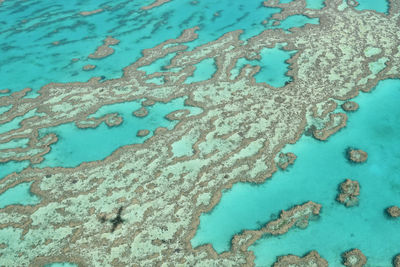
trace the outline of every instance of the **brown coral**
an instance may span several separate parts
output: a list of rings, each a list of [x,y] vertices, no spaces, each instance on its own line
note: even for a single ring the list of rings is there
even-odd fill
[[[141,129],[143,130],[139,130],[136,135],[139,137],[143,137],[148,135],[150,132],[150,131],[146,129]]]
[[[86,71],[92,70],[96,68],[96,65],[89,64],[82,67],[82,69]]]
[[[279,155],[278,161],[277,164],[280,169],[285,170],[289,165],[293,164],[297,157],[296,155],[290,152],[286,153],[282,153],[282,151]]]
[[[386,211],[391,217],[395,218],[400,217],[400,208],[396,206],[394,206],[387,208]]]
[[[396,267],[400,267],[400,254],[398,254],[394,257],[393,262],[393,266]]]
[[[309,266],[320,267],[326,267],[328,266],[328,262],[320,256],[318,252],[316,251],[311,251],[306,255],[302,257],[299,257],[295,255],[290,255],[282,256],[278,257],[277,261],[274,263],[273,267],[285,267],[289,266],[298,267],[305,267]]]
[[[349,179],[347,179],[342,183],[341,183],[339,188],[340,192],[337,197],[336,200],[341,203],[346,205],[346,207],[349,207],[354,206],[358,204],[358,199],[360,188],[359,184],[357,181],[353,181]]]
[[[341,105],[341,108],[345,111],[356,111],[359,107],[358,103],[357,103],[353,101],[347,101]]]
[[[348,159],[353,162],[356,163],[362,163],[366,161],[368,157],[368,153],[360,149],[348,149]]]
[[[361,267],[365,265],[367,261],[367,259],[365,255],[358,249],[352,249],[342,254],[343,262],[344,265],[350,267]]]

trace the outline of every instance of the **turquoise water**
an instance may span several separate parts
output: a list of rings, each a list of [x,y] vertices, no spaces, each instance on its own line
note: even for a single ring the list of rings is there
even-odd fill
[[[122,76],[122,68],[136,61],[140,56],[143,49],[153,47],[161,42],[171,38],[177,38],[184,29],[200,26],[199,39],[189,43],[190,49],[218,38],[223,34],[230,31],[241,29],[246,29],[243,38],[255,35],[263,31],[265,27],[260,23],[281,9],[263,7],[259,1],[249,1],[244,4],[239,1],[218,1],[206,0],[193,4],[191,0],[173,1],[148,11],[139,9],[151,2],[147,0],[137,1],[120,0],[111,2],[106,0],[99,1],[89,0],[84,2],[76,0],[66,2],[62,1],[55,1],[36,0],[35,2],[29,1],[5,1],[0,7],[0,17],[4,18],[0,33],[3,37],[0,41],[0,48],[3,52],[0,61],[0,88],[8,88],[13,91],[20,90],[27,86],[31,87],[36,91],[42,86],[50,82],[86,81],[93,76],[105,75],[108,79]],[[117,51],[112,55],[100,60],[87,59],[87,55],[94,51],[109,34],[121,41],[118,45],[112,47]],[[79,12],[93,10],[104,7],[105,11],[89,16],[80,16]],[[94,64],[98,67],[90,72],[82,72],[82,67],[87,64]],[[60,41],[60,45],[51,45],[55,41]],[[74,58],[80,58],[77,62],[70,62]],[[19,75],[27,72],[31,75]]]
[[[231,189],[224,192],[220,203],[209,213],[201,215],[200,226],[191,244],[196,246],[210,242],[218,253],[229,250],[231,237],[244,229],[257,229],[278,215],[280,211],[310,200],[322,204],[322,212],[318,221],[312,221],[306,230],[292,230],[280,237],[264,238],[255,243],[250,249],[256,254],[256,266],[269,266],[275,261],[275,257],[289,253],[301,255],[315,249],[333,266],[340,266],[341,254],[346,250],[357,247],[367,256],[370,266],[381,267],[391,266],[392,257],[399,252],[400,221],[391,219],[384,214],[384,210],[390,205],[400,205],[400,130],[400,110],[397,103],[400,98],[400,80],[386,80],[379,83],[374,92],[362,94],[355,99],[361,107],[357,112],[349,113],[348,126],[334,135],[324,143],[304,135],[296,144],[285,147],[284,152],[294,152],[298,157],[294,165],[287,170],[275,173],[271,179],[260,185],[241,183],[234,185]],[[347,208],[335,201],[338,185],[347,178],[357,180],[360,184],[359,206]],[[349,146],[359,148],[368,152],[369,156],[365,164],[352,164],[345,158],[345,151]]]
[[[152,73],[159,72],[164,72],[179,71],[180,69],[181,68],[169,69],[165,69],[166,66],[170,65],[171,59],[176,56],[176,53],[170,53],[165,56],[156,60],[149,65],[144,66],[139,68],[139,70],[145,71],[147,75],[154,74]]]
[[[136,117],[131,113],[141,107],[141,101],[127,102],[103,106],[95,113],[90,116],[98,118],[111,113],[118,112],[123,118],[123,123],[117,126],[109,127],[103,122],[97,128],[80,129],[73,123],[64,124],[54,127],[39,130],[39,135],[43,136],[48,133],[55,133],[59,139],[55,144],[51,145],[51,151],[44,156],[45,161],[35,166],[40,167],[74,167],[84,162],[99,160],[103,159],[120,147],[125,145],[137,143],[142,143],[153,135],[156,128],[161,127],[165,127],[170,130],[176,125],[178,121],[171,121],[164,117],[175,110],[187,109],[191,112],[190,115],[195,115],[201,113],[201,109],[184,105],[185,98],[178,98],[166,103],[157,103],[152,106],[148,107],[148,115],[144,117]],[[39,202],[39,198],[29,192],[29,188],[30,184],[24,183],[12,188],[0,195],[0,208],[11,204],[30,205],[35,204]],[[19,172],[29,166],[29,161],[18,162],[14,161],[10,161],[5,163],[0,163],[0,179],[13,172]],[[0,149],[24,145],[27,139],[18,139],[17,141],[1,144]],[[145,137],[139,137],[135,134],[142,129],[150,130],[150,134]]]
[[[0,115],[6,112],[11,109],[12,105],[7,105],[9,106],[0,106]]]
[[[144,117],[136,117],[131,113],[141,107],[140,101],[128,102],[115,104],[104,106],[97,112],[91,116],[100,117],[109,113],[118,112],[123,119],[123,123],[118,126],[109,127],[104,122],[95,128],[80,129],[73,123],[65,124],[50,128],[40,130],[38,135],[43,136],[48,133],[55,133],[59,139],[56,143],[51,145],[51,151],[44,156],[45,160],[36,166],[43,167],[53,167],[57,166],[68,167],[74,167],[84,162],[99,160],[103,159],[110,155],[113,151],[123,146],[136,143],[142,143],[153,135],[156,128],[161,127],[172,129],[178,121],[171,121],[165,118],[166,115],[174,111],[184,109],[190,110],[192,115],[201,113],[201,109],[183,105],[186,98],[178,98],[166,103],[159,102],[152,106],[148,107],[148,115]],[[136,133],[142,129],[150,130],[150,134],[145,137],[137,137]]]
[[[358,10],[375,10],[375,11],[388,14],[389,6],[387,0],[358,0],[359,4],[356,8]]]
[[[291,77],[287,76],[286,75],[289,65],[286,61],[297,51],[288,51],[280,49],[284,45],[280,44],[273,48],[265,48],[260,51],[261,60],[248,60],[244,58],[240,58],[237,62],[236,66],[231,72],[231,79],[236,78],[242,68],[247,64],[261,67],[260,71],[253,77],[260,83],[264,82],[272,86],[277,87],[281,87],[291,80]]]
[[[326,0],[306,0],[306,8],[313,9],[321,9],[325,6],[324,1]]]
[[[0,194],[0,209],[1,209],[7,206],[16,204],[23,205],[35,205],[39,203],[40,202],[40,198],[30,192],[30,189],[32,182],[25,182],[19,184],[14,187],[7,190],[4,193]]]
[[[244,40],[265,30],[268,26],[260,22],[267,20],[274,14],[280,12],[280,8],[266,8],[258,1],[248,1],[244,3],[237,1],[218,1],[206,0],[193,4],[191,0],[173,1],[148,11],[139,9],[150,1],[132,1],[122,0],[110,2],[105,0],[99,1],[89,0],[84,2],[76,0],[66,2],[38,0],[34,2],[18,1],[6,1],[0,5],[0,17],[4,18],[0,34],[6,38],[0,39],[0,48],[3,52],[0,61],[0,88],[8,88],[15,92],[29,86],[34,90],[30,97],[42,86],[50,82],[86,81],[94,76],[104,76],[108,79],[121,77],[123,68],[140,58],[142,49],[153,47],[165,40],[178,37],[183,30],[196,26],[200,27],[198,39],[188,43],[189,49],[216,39],[228,32],[241,29],[245,32],[239,37]],[[114,47],[116,53],[99,61],[87,58],[102,42],[108,34],[122,41]],[[301,27],[304,20],[289,18],[282,27]],[[105,11],[89,16],[81,16],[78,12],[94,10],[102,7]],[[82,71],[82,66],[92,63],[98,67],[90,72]],[[60,41],[60,45],[52,45],[53,41]],[[72,58],[80,58],[78,62],[72,62]],[[29,73],[29,75],[19,75],[22,73]]]
[[[30,139],[25,138],[22,138],[18,139],[14,139],[6,143],[0,143],[0,150],[5,149],[22,148],[23,148],[27,147],[29,140]]]
[[[216,71],[217,69],[215,64],[215,60],[212,58],[207,58],[196,64],[195,65],[196,68],[192,76],[188,77],[185,82],[186,83],[188,84],[207,80],[211,78]]]
[[[35,115],[40,115],[38,114],[37,114],[35,109],[33,110],[31,110],[25,114],[21,116],[16,117],[12,120],[8,122],[1,124],[0,125],[0,134],[6,133],[13,130],[20,128],[21,125],[20,124],[23,120],[31,117]]]
[[[20,172],[24,169],[29,166],[29,161],[9,161],[5,163],[0,163],[0,180],[10,174],[14,172]]]
[[[281,21],[279,25],[275,26],[272,25],[275,20],[271,20],[266,26],[266,28],[271,29],[278,29],[276,28],[284,29],[287,33],[290,28],[298,27],[301,27],[307,24],[319,24],[319,19],[317,18],[310,18],[304,15],[292,15]]]

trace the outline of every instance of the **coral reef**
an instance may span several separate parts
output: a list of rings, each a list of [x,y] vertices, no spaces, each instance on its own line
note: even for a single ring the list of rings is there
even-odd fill
[[[320,210],[318,204],[303,204],[293,215],[290,210],[281,214],[281,218],[256,231],[246,231],[234,237],[232,251],[218,255],[209,244],[194,249],[189,242],[195,234],[201,213],[210,211],[219,201],[222,189],[229,188],[236,182],[262,182],[276,171],[276,156],[286,144],[297,142],[307,125],[307,112],[316,104],[335,99],[342,101],[355,97],[360,90],[369,92],[379,80],[397,77],[400,63],[398,19],[399,2],[390,1],[390,15],[368,11],[359,12],[349,7],[342,12],[338,7],[343,1],[329,1],[323,10],[306,9],[303,1],[294,1],[292,6],[270,1],[263,4],[282,9],[282,18],[292,14],[302,14],[312,18],[320,18],[320,24],[291,29],[289,34],[280,29],[266,30],[244,41],[240,39],[242,30],[228,32],[190,50],[185,44],[194,41],[198,36],[196,27],[185,29],[178,38],[167,40],[153,47],[142,51],[142,57],[125,68],[122,77],[103,81],[98,76],[86,82],[52,83],[41,87],[36,98],[25,97],[30,88],[1,97],[3,106],[13,105],[9,111],[0,115],[0,123],[6,123],[26,114],[30,115],[20,123],[19,128],[0,135],[0,144],[18,138],[30,138],[29,147],[16,159],[47,152],[37,149],[38,130],[73,122],[87,122],[91,127],[99,121],[90,121],[89,116],[105,105],[143,99],[167,102],[186,95],[188,104],[205,110],[200,115],[183,117],[172,130],[160,127],[145,143],[120,147],[104,160],[83,163],[75,168],[41,168],[29,167],[18,174],[14,173],[0,180],[0,194],[19,183],[32,181],[32,192],[42,198],[40,204],[30,207],[7,207],[0,210],[0,230],[16,229],[7,233],[6,246],[0,248],[3,263],[13,266],[40,266],[57,261],[71,261],[83,266],[128,266],[138,262],[144,266],[154,266],[158,264],[194,266],[199,263],[208,266],[224,266],[253,265],[254,257],[247,247],[265,234],[282,234],[296,226],[303,227]],[[228,78],[238,59],[258,54],[266,47],[274,47],[279,43],[286,43],[283,49],[298,51],[288,62],[290,66],[288,74],[294,80],[280,89],[274,88],[265,83],[256,83],[253,76],[260,70],[247,64],[233,81]],[[165,82],[162,86],[145,83],[150,77],[140,68],[175,52],[170,64],[170,68],[180,68],[176,72],[164,70]],[[380,47],[382,57],[389,58],[384,69],[364,84],[356,85],[369,72],[368,64],[375,59],[366,57],[363,52],[366,46]],[[196,64],[207,58],[214,58],[217,70],[211,79],[193,84],[184,84],[185,80],[193,74]],[[190,157],[172,157],[171,143],[187,135],[188,131],[197,133],[198,138],[193,146],[194,154]],[[111,233],[109,224],[100,222],[95,214],[114,214],[120,206],[124,207],[122,217],[124,221]],[[344,115],[335,115],[330,132],[343,123]],[[48,145],[53,139],[49,137],[39,144]],[[328,134],[322,132],[316,136],[325,138]],[[37,110],[42,116],[28,113]],[[246,150],[250,146],[257,149]]]
[[[88,71],[92,70],[96,68],[96,65],[88,64],[82,67],[83,70]]]
[[[150,131],[146,129],[141,129],[143,130],[139,130],[136,135],[139,137],[143,137],[148,135],[150,132]]]
[[[318,139],[319,140],[324,141],[342,128],[346,126],[347,120],[347,115],[343,113],[331,113],[329,117],[329,121],[326,124],[324,128],[320,129],[314,129],[313,134],[314,138]]]
[[[316,251],[312,251],[305,255],[306,256],[300,257],[295,255],[291,255],[279,256],[273,266],[274,267],[289,267],[287,266],[296,267],[326,267],[328,266],[328,262],[320,256],[318,252]]]
[[[269,223],[265,226],[265,232],[274,235],[278,235],[286,233],[291,227],[296,226],[300,228],[306,228],[308,225],[308,221],[316,216],[320,214],[321,205],[310,201],[302,205],[296,206],[291,209],[287,211],[282,210],[279,218],[276,220]]]
[[[90,11],[83,11],[79,13],[79,14],[83,16],[87,16],[99,13],[103,11],[103,9],[101,8],[98,9]]]
[[[113,45],[117,45],[119,42],[120,41],[116,39],[111,36],[109,36],[104,40],[103,41],[103,45],[99,46],[94,53],[90,54],[88,57],[92,59],[101,59],[106,57],[114,53],[114,49],[109,46]]]
[[[336,200],[341,203],[346,205],[346,207],[349,207],[354,206],[358,204],[358,199],[360,188],[359,184],[357,181],[353,181],[349,179],[347,179],[342,183],[340,184],[339,188],[340,192],[337,197]]]
[[[392,206],[386,209],[387,214],[391,216],[393,218],[395,218],[400,217],[400,208],[397,206]]]
[[[366,257],[360,250],[356,248],[343,253],[342,255],[343,263],[345,266],[350,267],[360,267],[364,266],[367,262],[367,258]]]
[[[281,152],[278,157],[278,161],[277,164],[280,169],[285,170],[289,165],[293,164],[297,157],[296,155],[290,152],[286,153],[283,153]]]
[[[359,106],[358,103],[357,103],[353,101],[348,101],[344,102],[341,106],[341,107],[344,111],[348,111],[352,112],[358,110]]]
[[[362,163],[366,161],[368,157],[368,153],[360,149],[354,149],[350,148],[347,150],[347,154],[348,158],[351,162],[358,163]]]
[[[148,115],[148,111],[145,107],[141,107],[141,108],[133,112],[133,115],[137,117],[144,117]]]
[[[321,206],[320,204],[310,201],[301,205],[297,205],[286,211],[282,210],[279,218],[275,220],[269,222],[262,228],[258,230],[246,230],[239,234],[234,236],[232,240],[232,251],[246,251],[253,243],[264,235],[281,235],[287,233],[291,228],[298,227],[302,229],[307,227],[310,220],[318,219],[319,217]]]
[[[151,4],[147,6],[142,7],[141,9],[144,10],[149,10],[153,8],[157,7],[170,1],[172,0],[153,0],[155,1]]]
[[[400,267],[400,254],[397,254],[393,259],[393,267]]]

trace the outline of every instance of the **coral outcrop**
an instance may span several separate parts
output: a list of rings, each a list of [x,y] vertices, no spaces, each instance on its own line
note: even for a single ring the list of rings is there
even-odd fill
[[[332,135],[338,131],[342,128],[346,126],[347,120],[347,115],[343,113],[331,113],[329,117],[329,120],[322,129],[315,129],[313,132],[313,137],[317,139],[322,141],[326,140]]]
[[[273,267],[289,267],[287,266],[296,267],[326,267],[328,266],[328,262],[320,256],[318,252],[316,251],[311,251],[306,255],[302,257],[301,257],[294,255],[287,255],[278,257],[276,262],[274,263]]]
[[[96,65],[88,64],[82,67],[82,69],[86,71],[92,70],[96,68]]]
[[[400,267],[400,254],[397,254],[393,259],[393,267]]]
[[[358,204],[358,199],[360,188],[359,184],[357,181],[349,180],[351,179],[347,179],[342,183],[340,184],[339,188],[340,192],[337,197],[336,200],[341,203],[348,207],[354,206]]]
[[[137,117],[144,117],[148,115],[148,111],[145,107],[141,107],[141,108],[133,112],[133,115]]]
[[[341,105],[341,107],[344,111],[348,111],[352,112],[358,110],[359,106],[358,103],[357,103],[353,101],[347,101]]]
[[[92,59],[101,59],[106,57],[114,53],[114,49],[109,46],[113,45],[117,45],[120,41],[119,40],[112,37],[113,36],[109,36],[103,41],[103,45],[99,46],[94,53],[90,54],[88,57]]]
[[[367,263],[367,259],[365,255],[358,249],[352,249],[342,254],[343,264],[348,267],[361,267],[365,265]]]
[[[143,137],[148,135],[150,132],[150,131],[146,129],[141,129],[143,130],[139,130],[137,133],[138,138],[139,137]]]
[[[392,206],[386,209],[387,214],[388,214],[393,218],[395,218],[400,217],[400,208],[397,206]]]
[[[297,157],[294,153],[289,152],[287,153],[283,153],[281,152],[278,157],[278,161],[277,164],[280,169],[285,170],[289,165],[293,164]]]
[[[265,226],[265,232],[269,233],[273,235],[278,235],[286,233],[291,227],[295,226],[301,228],[307,228],[309,220],[315,218],[320,213],[321,205],[310,201],[302,205],[296,206],[287,211],[282,210],[280,216],[277,220],[272,221]]]
[[[360,149],[353,149],[349,148],[347,151],[347,154],[348,158],[351,162],[358,163],[362,163],[366,161],[368,157],[368,153]]]

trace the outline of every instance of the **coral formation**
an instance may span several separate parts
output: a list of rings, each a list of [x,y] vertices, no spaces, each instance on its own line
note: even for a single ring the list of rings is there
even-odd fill
[[[92,70],[96,68],[96,65],[88,64],[82,67],[82,69],[86,71]]]
[[[400,217],[400,208],[397,206],[392,206],[386,209],[387,214],[391,216],[393,218],[395,218]]]
[[[98,9],[90,11],[83,11],[79,13],[79,14],[83,16],[87,16],[99,13],[103,11],[103,9],[101,8]]]
[[[314,138],[318,139],[319,140],[324,141],[342,128],[346,126],[347,120],[347,115],[343,113],[331,113],[329,117],[329,120],[324,127],[325,128],[319,129],[314,129],[313,134]]]
[[[275,220],[269,222],[262,228],[258,230],[246,230],[239,234],[234,236],[232,240],[232,251],[238,251],[236,250],[246,251],[253,243],[264,235],[280,235],[284,234],[294,227],[298,227],[302,229],[306,228],[310,220],[313,220],[319,218],[321,208],[320,204],[310,201],[301,205],[297,205],[286,211],[282,210],[279,218]]]
[[[265,226],[265,231],[263,232],[269,233],[273,235],[278,235],[286,233],[291,227],[296,226],[300,228],[307,228],[309,220],[315,217],[320,214],[321,205],[310,201],[302,205],[296,206],[291,209],[287,211],[282,210],[279,219],[276,220],[269,223]]]
[[[90,54],[88,57],[92,59],[101,59],[106,57],[114,53],[114,49],[109,46],[113,45],[117,45],[119,42],[120,41],[116,39],[111,36],[106,36],[108,37],[104,40],[103,41],[103,45],[99,46],[94,53]]]
[[[148,111],[145,107],[141,107],[141,108],[133,112],[133,115],[137,117],[144,117],[148,115]]]
[[[149,10],[153,8],[157,7],[170,1],[172,0],[154,0],[154,2],[152,4],[145,6],[140,9],[145,10]]]
[[[350,111],[352,112],[358,110],[359,106],[358,103],[357,103],[353,101],[348,101],[344,102],[341,106],[341,108],[345,111]]]
[[[295,255],[291,255],[279,256],[273,266],[274,267],[289,267],[287,266],[296,267],[328,267],[328,262],[320,256],[318,252],[316,251],[312,251],[305,255],[306,256],[300,257]]]
[[[397,254],[393,259],[393,267],[400,267],[400,254]]]
[[[399,1],[391,1],[389,15],[368,11],[360,12],[351,8],[339,9],[342,1],[332,0],[321,10],[306,9],[303,1],[294,1],[293,6],[280,4],[276,1],[266,1],[264,5],[282,8],[281,19],[297,13],[313,18],[320,18],[320,24],[291,29],[288,34],[281,29],[266,30],[244,41],[240,39],[242,30],[228,32],[190,50],[186,44],[196,40],[198,27],[186,29],[178,38],[168,40],[141,52],[143,56],[124,69],[123,77],[104,81],[98,76],[86,82],[52,83],[41,87],[36,98],[24,97],[32,90],[26,89],[1,97],[2,106],[12,105],[10,111],[0,115],[0,123],[3,124],[28,114],[15,130],[0,134],[0,143],[5,143],[15,138],[29,138],[30,142],[23,154],[7,160],[33,157],[49,151],[37,148],[39,143],[48,149],[53,139],[49,136],[43,141],[38,134],[38,130],[73,122],[86,122],[91,127],[99,122],[87,118],[105,105],[143,99],[167,102],[186,95],[188,104],[205,110],[202,114],[182,118],[173,130],[159,127],[145,143],[122,146],[104,160],[84,163],[75,168],[37,168],[30,166],[19,174],[13,173],[0,180],[0,194],[19,183],[32,181],[32,192],[42,198],[40,204],[32,207],[5,207],[0,213],[1,230],[13,228],[6,247],[0,247],[3,262],[14,266],[41,265],[56,261],[69,261],[85,266],[126,266],[136,262],[144,266],[155,266],[161,262],[167,265],[181,264],[191,266],[201,262],[208,266],[253,265],[254,257],[247,247],[265,234],[283,234],[294,226],[305,227],[310,218],[319,212],[319,204],[305,204],[281,214],[281,218],[258,231],[246,231],[234,237],[232,250],[219,255],[209,245],[193,248],[189,242],[195,234],[201,213],[211,210],[219,201],[222,189],[229,188],[238,181],[262,182],[276,171],[275,157],[284,146],[299,139],[307,124],[307,112],[316,104],[335,99],[342,101],[355,97],[360,90],[369,92],[379,80],[397,77],[400,63],[398,20]],[[296,54],[288,61],[290,68],[288,75],[293,77],[293,81],[278,89],[263,83],[255,83],[254,76],[260,69],[247,64],[233,81],[228,78],[238,59],[258,55],[262,49],[275,47],[279,43],[285,43],[284,50],[297,50]],[[170,68],[180,68],[175,72],[165,69],[163,86],[145,83],[150,78],[140,67],[148,65],[172,53],[176,53],[170,64]],[[364,56],[363,49],[368,46],[381,48],[382,57],[389,58],[385,68],[364,84],[356,85],[368,73],[369,63],[375,59]],[[196,64],[207,58],[214,58],[217,70],[211,79],[193,84],[184,84],[185,80],[193,74]],[[188,131],[197,133],[198,137],[193,147],[195,153],[190,157],[172,157],[171,143],[187,135]],[[98,220],[96,214],[110,214],[120,206],[124,207],[123,217],[124,221],[111,234],[109,225]],[[316,132],[316,137],[325,138],[343,124],[345,115],[333,115],[327,131]],[[101,57],[108,54],[110,50],[104,47],[105,51],[93,54]],[[198,201],[203,195],[210,195],[204,200]],[[332,110],[333,104],[325,110]],[[252,146],[257,149],[245,150]],[[40,114],[30,114],[31,110]]]
[[[367,262],[367,258],[366,257],[360,250],[356,248],[343,253],[342,255],[343,263],[345,266],[350,267],[360,267],[364,266]]]
[[[346,207],[349,207],[354,206],[358,204],[358,199],[360,188],[359,184],[357,181],[353,181],[349,179],[347,179],[342,183],[341,183],[339,188],[340,192],[337,197],[336,200],[341,203],[346,205]]]
[[[347,154],[348,158],[351,162],[358,163],[362,163],[366,161],[368,157],[368,153],[360,149],[354,149],[350,148],[347,150]]]
[[[148,135],[150,132],[150,131],[146,129],[141,129],[143,130],[139,130],[136,135],[139,137],[143,137]]]
[[[278,157],[279,157],[278,160],[277,164],[280,169],[285,170],[289,165],[293,164],[297,157],[296,155],[290,152],[286,153],[283,153],[281,152]]]

